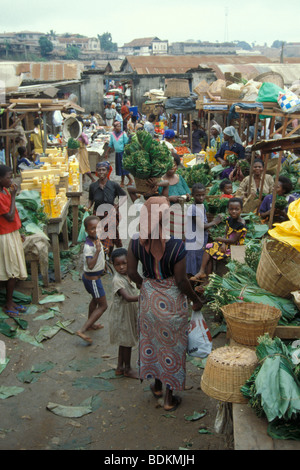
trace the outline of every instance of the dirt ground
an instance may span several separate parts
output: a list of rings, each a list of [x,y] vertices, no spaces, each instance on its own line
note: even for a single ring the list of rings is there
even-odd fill
[[[118,450],[175,451],[186,449],[192,452],[199,450],[233,450],[232,436],[216,433],[214,427],[218,402],[204,394],[200,388],[200,381],[203,371],[199,362],[188,360],[186,390],[179,394],[183,401],[176,411],[167,414],[149,390],[149,383],[122,377],[105,378],[104,372],[111,371],[116,367],[118,350],[109,341],[108,309],[101,319],[105,329],[91,332],[94,343],[90,346],[74,334],[86,319],[90,296],[85,290],[79,275],[68,273],[60,284],[51,283],[48,290],[56,289],[65,296],[65,301],[58,303],[39,305],[36,313],[22,315],[28,323],[27,332],[34,337],[43,325],[53,325],[58,321],[71,320],[70,331],[61,330],[53,337],[42,342],[40,348],[16,338],[10,338],[1,334],[0,339],[5,342],[9,362],[0,376],[0,387],[16,386],[24,389],[20,394],[1,400],[0,450],[98,450],[107,451]],[[59,416],[46,407],[51,403],[66,406],[77,406],[90,397],[98,398],[96,410],[79,418]],[[17,378],[18,373],[31,370],[35,365],[51,361],[53,369],[37,375],[36,382],[24,383]],[[111,273],[102,277],[109,305],[111,301]],[[39,316],[58,306],[60,310],[52,319],[34,321]],[[222,346],[227,342],[225,332],[213,338],[213,349]],[[82,255],[77,255],[73,269],[82,273]],[[204,315],[208,324],[213,330],[215,324],[214,316],[208,312]],[[205,412],[205,417],[194,421],[186,419],[196,412]],[[136,365],[137,348],[133,348],[131,364]],[[97,380],[104,385],[105,390],[99,390]],[[15,325],[14,319],[8,319],[7,324]],[[83,203],[87,196],[86,190],[83,195]],[[202,433],[203,429],[210,433]],[[104,378],[96,377],[102,374]]]

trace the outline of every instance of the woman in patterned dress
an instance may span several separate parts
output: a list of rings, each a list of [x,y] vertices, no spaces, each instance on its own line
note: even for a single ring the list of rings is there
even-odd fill
[[[166,388],[164,400],[164,410],[169,411],[175,410],[181,402],[181,398],[172,394],[174,390],[184,390],[185,384],[185,362],[187,346],[188,320],[188,303],[187,298],[192,301],[194,310],[199,310],[202,306],[200,299],[193,291],[187,277],[185,261],[186,252],[183,240],[168,238],[164,230],[168,222],[169,212],[169,203],[166,197],[152,197],[142,206],[140,220],[140,234],[131,239],[128,250],[128,275],[140,288],[138,328],[139,332],[139,379],[154,379],[154,383],[149,386],[155,398],[163,397],[163,384]],[[137,271],[139,260],[142,264],[143,270],[143,278]]]

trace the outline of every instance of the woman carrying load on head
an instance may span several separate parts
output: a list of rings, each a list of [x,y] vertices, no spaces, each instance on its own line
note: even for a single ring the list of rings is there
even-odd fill
[[[185,262],[186,253],[184,242],[168,236],[166,228],[169,210],[169,203],[166,197],[156,197],[148,199],[142,208],[140,219],[140,233],[131,239],[128,250],[128,274],[131,279],[140,289],[138,331],[139,329],[139,376],[141,380],[148,379],[154,380],[150,388],[154,397],[158,399],[163,396],[163,386],[165,386],[164,409],[168,411],[175,410],[181,402],[181,398],[173,395],[173,390],[184,390],[185,384],[185,366],[187,346],[188,318],[188,305],[187,298],[193,302],[193,310],[199,310],[203,305],[192,289],[187,277]],[[138,262],[142,262],[143,278],[138,272]]]

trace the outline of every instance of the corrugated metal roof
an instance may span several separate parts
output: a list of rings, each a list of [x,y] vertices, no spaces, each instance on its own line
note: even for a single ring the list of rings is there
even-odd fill
[[[131,68],[139,74],[171,74],[186,73],[188,70],[198,68],[199,65],[216,64],[238,64],[261,63],[271,63],[271,60],[263,56],[252,56],[254,57],[229,55],[220,56],[208,55],[210,56],[199,55],[169,56],[166,55],[162,56],[127,56],[124,62],[124,66],[127,61]]]
[[[150,37],[146,38],[139,38],[135,39],[128,43],[124,44],[123,48],[124,47],[137,47],[150,46],[153,40],[160,40],[156,37]]]
[[[300,79],[300,64],[277,64],[271,63],[263,64],[265,63],[257,64],[213,64],[211,63],[206,66],[213,68],[216,74],[217,78],[224,79],[224,74],[227,72],[233,74],[237,72],[241,73],[243,78],[250,80],[261,74],[269,72],[275,72],[280,74],[283,78],[285,85],[288,86],[292,84],[295,81]]]

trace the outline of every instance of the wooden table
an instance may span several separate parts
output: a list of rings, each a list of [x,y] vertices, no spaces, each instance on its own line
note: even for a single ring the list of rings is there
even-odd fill
[[[66,193],[67,196],[70,200],[70,204],[72,208],[73,223],[72,230],[72,245],[76,245],[77,243],[78,234],[79,230],[78,221],[79,212],[80,198],[82,195],[82,190],[78,192],[71,192],[71,191]]]
[[[54,218],[49,219],[47,223],[47,234],[50,239],[53,254],[54,266],[54,273],[56,282],[61,282],[60,258],[59,235],[61,232],[63,236],[63,246],[64,250],[68,250],[68,236],[67,219],[68,211],[71,201],[69,198],[68,201],[65,205],[60,217]]]

